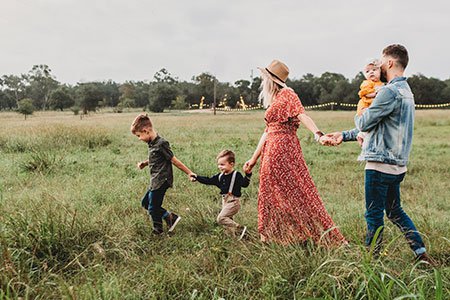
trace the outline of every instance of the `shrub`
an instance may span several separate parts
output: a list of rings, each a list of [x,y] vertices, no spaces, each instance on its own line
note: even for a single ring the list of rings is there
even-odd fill
[[[17,110],[19,113],[24,115],[26,121],[27,114],[28,115],[32,115],[35,109],[35,108],[31,99],[25,98],[27,99],[23,99],[18,102],[18,108]]]

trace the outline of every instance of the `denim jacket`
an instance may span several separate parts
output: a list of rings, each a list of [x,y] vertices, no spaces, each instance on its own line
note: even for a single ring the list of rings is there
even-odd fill
[[[413,95],[405,77],[396,77],[380,90],[369,108],[365,110],[361,116],[355,116],[355,122],[356,128],[342,132],[343,136],[343,141],[348,141],[355,140],[359,131],[367,131],[368,133],[364,140],[361,153],[357,159],[361,161],[372,161],[403,166],[407,164],[412,143],[415,107]]]

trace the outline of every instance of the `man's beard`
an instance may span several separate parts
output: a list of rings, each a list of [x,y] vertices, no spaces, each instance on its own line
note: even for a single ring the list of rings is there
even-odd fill
[[[387,77],[387,75],[385,71],[381,70],[380,75],[380,81],[386,83],[388,82]]]

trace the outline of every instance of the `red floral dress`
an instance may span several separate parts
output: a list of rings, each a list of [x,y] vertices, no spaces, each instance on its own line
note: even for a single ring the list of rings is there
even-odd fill
[[[310,175],[303,156],[299,140],[296,133],[300,123],[297,115],[304,113],[304,109],[297,95],[292,89],[284,88],[277,95],[265,114],[267,138],[262,149],[258,201],[258,229],[263,241],[271,241],[286,244],[301,242],[310,239],[317,243],[338,245],[346,242],[345,238],[337,228],[326,210]]]

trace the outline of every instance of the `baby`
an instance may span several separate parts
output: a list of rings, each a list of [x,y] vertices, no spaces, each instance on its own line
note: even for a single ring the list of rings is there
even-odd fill
[[[371,105],[378,91],[384,84],[380,81],[381,72],[379,60],[373,59],[365,66],[363,72],[366,79],[362,82],[360,86],[360,90],[358,93],[360,99],[357,106],[357,115],[362,115],[363,111]],[[357,139],[361,147],[367,132],[359,132]]]

